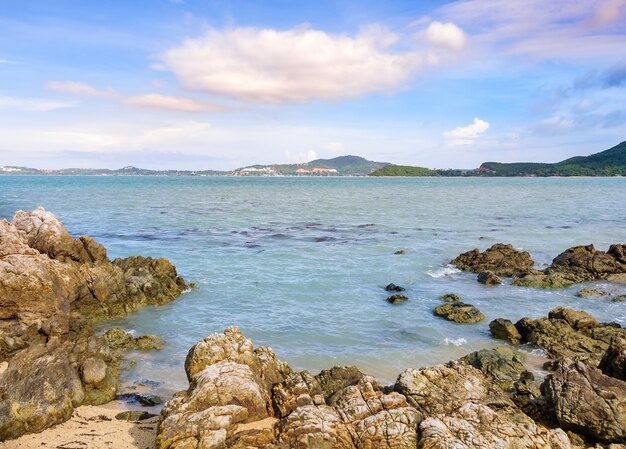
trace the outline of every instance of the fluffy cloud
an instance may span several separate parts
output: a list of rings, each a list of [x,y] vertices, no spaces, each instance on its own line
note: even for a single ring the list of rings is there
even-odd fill
[[[398,36],[381,27],[374,26],[365,28],[355,36],[343,34],[335,35],[301,26],[287,31],[251,28],[236,28],[223,31],[211,30],[201,37],[187,40],[180,46],[169,50],[162,55],[162,67],[173,72],[179,79],[184,87],[252,102],[306,102],[313,99],[334,100],[354,97],[373,92],[390,92],[402,87],[424,63],[422,55],[413,50],[395,51],[390,47],[398,40]],[[458,48],[463,37],[462,31],[452,24],[431,25],[430,33],[433,41]]]
[[[85,83],[73,81],[50,81],[45,86],[47,89],[81,96],[115,96],[116,92],[111,89],[103,90],[98,89]]]
[[[445,23],[433,21],[425,31],[425,36],[426,40],[435,45],[447,47],[457,50],[461,49],[465,46],[466,38],[465,34],[462,29],[452,23]]]
[[[26,99],[0,95],[0,109],[31,112],[45,112],[74,106],[74,104],[70,103],[47,99]]]
[[[190,98],[165,95],[153,93],[128,97],[124,99],[124,103],[135,106],[158,109],[170,110],[186,112],[211,112],[223,109],[223,107],[212,103],[197,101]]]
[[[443,133],[444,138],[448,139],[453,145],[469,145],[473,144],[475,140],[485,133],[490,126],[488,122],[479,118],[475,118],[472,124],[465,126],[457,127],[452,130]]]

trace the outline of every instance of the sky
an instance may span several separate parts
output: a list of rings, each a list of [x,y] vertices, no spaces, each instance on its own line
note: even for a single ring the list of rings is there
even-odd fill
[[[474,168],[486,161],[522,161],[555,162],[569,157],[599,152],[626,140],[626,0],[559,0],[361,1],[341,0],[287,1],[163,0],[141,1],[0,0],[0,166],[13,165],[41,168],[117,168],[128,165],[156,169],[232,169],[252,164],[293,163],[350,154],[378,161],[438,168]]]

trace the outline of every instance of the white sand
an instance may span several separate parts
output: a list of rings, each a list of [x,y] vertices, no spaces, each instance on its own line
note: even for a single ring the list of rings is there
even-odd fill
[[[128,404],[116,401],[102,406],[82,406],[76,409],[69,421],[45,430],[40,433],[25,435],[17,439],[0,443],[0,449],[35,449],[39,448],[70,449],[154,449],[158,417],[136,422],[116,420],[115,415],[121,411],[129,409]]]

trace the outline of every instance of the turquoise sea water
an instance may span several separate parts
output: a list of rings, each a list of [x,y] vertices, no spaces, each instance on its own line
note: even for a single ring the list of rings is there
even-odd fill
[[[167,257],[177,266],[179,273],[199,287],[166,306],[150,308],[112,323],[138,333],[160,333],[168,343],[163,352],[136,354],[137,369],[123,374],[128,381],[145,378],[161,382],[164,391],[186,388],[183,364],[188,347],[206,335],[236,324],[258,345],[267,344],[294,367],[315,371],[338,364],[357,364],[362,370],[390,382],[404,368],[436,364],[497,343],[489,337],[488,322],[495,318],[541,317],[558,304],[588,310],[602,320],[614,320],[626,325],[626,303],[613,303],[606,299],[574,297],[577,288],[547,291],[508,286],[487,287],[477,283],[475,275],[454,270],[445,263],[470,248],[484,249],[499,241],[530,251],[539,267],[570,246],[592,243],[605,250],[611,242],[626,242],[626,178],[597,179],[431,178],[412,179],[326,178],[33,177],[0,177],[0,218],[11,218],[15,210],[42,206],[56,214],[73,235],[89,234],[105,245],[111,258],[138,254]],[[488,319],[475,325],[454,324],[431,315],[439,296],[450,291],[483,311]],[[386,303],[383,287],[391,282],[407,287],[408,302],[394,306]],[[599,284],[604,287],[626,293],[626,286]],[[403,255],[393,255],[398,248],[408,251]]]

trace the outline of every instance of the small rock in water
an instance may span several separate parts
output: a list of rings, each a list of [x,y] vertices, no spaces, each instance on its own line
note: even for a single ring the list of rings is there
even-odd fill
[[[396,251],[395,250],[394,255],[401,255],[406,254],[406,250],[402,249]]]
[[[452,302],[452,303],[461,301],[460,300],[460,298],[458,295],[450,293],[446,294],[445,294],[440,297],[441,300],[447,302]]]
[[[133,421],[139,421],[148,419],[154,417],[158,415],[141,411],[125,411],[118,414],[114,417],[118,420]]]
[[[393,291],[398,292],[405,291],[406,289],[393,283],[389,283],[385,288],[386,291]]]
[[[626,295],[621,295],[616,297],[615,297],[610,301],[615,302],[625,302],[626,300]]]
[[[127,399],[131,401],[135,401],[144,406],[148,407],[158,405],[164,403],[161,397],[157,395],[153,394],[135,393],[126,393],[124,394],[118,395],[118,399]]]
[[[490,271],[483,271],[478,274],[477,280],[481,283],[487,285],[497,285],[502,284],[502,280],[497,275]]]
[[[441,305],[437,307],[433,311],[435,315],[445,318],[445,319],[459,323],[475,323],[481,321],[486,317],[475,307],[473,305],[460,302],[454,302]]]
[[[395,294],[386,298],[386,301],[392,304],[398,304],[407,300],[408,300],[408,297],[402,294]]]
[[[489,324],[489,328],[491,333],[494,338],[500,339],[508,341],[513,344],[517,344],[521,343],[522,337],[517,329],[513,323],[509,320],[501,318],[497,318],[499,319],[494,320]]]
[[[584,298],[593,297],[604,296],[608,294],[608,292],[604,290],[598,289],[588,288],[584,288],[580,290],[576,293],[577,298],[578,297]]]

